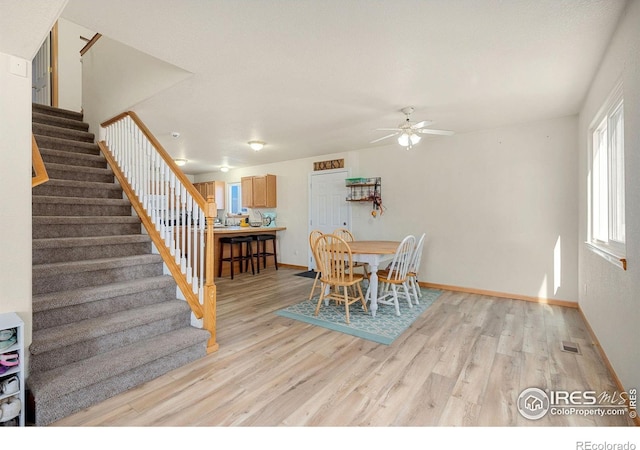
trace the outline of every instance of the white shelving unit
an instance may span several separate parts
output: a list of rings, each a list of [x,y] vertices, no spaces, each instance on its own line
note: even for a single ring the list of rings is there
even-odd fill
[[[25,426],[25,373],[24,366],[25,362],[24,355],[24,323],[16,313],[4,313],[0,315],[0,333],[6,330],[14,330],[16,339],[15,343],[5,348],[3,345],[6,341],[0,341],[0,355],[9,355],[17,353],[19,364],[14,366],[2,366],[8,369],[4,373],[0,374],[0,413],[3,411],[2,404],[9,402],[13,403],[17,399],[20,403],[20,414],[15,418],[17,421],[16,426]],[[19,389],[17,392],[9,391],[9,393],[3,392],[6,382],[17,375],[19,382]],[[9,418],[5,419],[4,414],[0,414],[0,426],[7,425],[16,422],[14,419]],[[11,409],[5,406],[6,411]]]

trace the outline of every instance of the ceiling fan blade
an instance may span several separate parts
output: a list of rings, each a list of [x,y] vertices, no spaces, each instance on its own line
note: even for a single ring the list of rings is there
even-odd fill
[[[449,136],[455,134],[453,131],[446,130],[426,129],[421,129],[416,131],[422,134],[445,135]]]
[[[394,136],[399,134],[399,132],[396,132],[383,137],[377,139],[370,142],[371,143],[375,143],[380,141]]]
[[[422,121],[420,122],[415,124],[410,127],[413,128],[415,131],[415,129],[419,129],[429,125],[433,123],[432,121]]]
[[[395,128],[379,128],[375,130],[377,131],[402,131],[402,129],[397,127]]]

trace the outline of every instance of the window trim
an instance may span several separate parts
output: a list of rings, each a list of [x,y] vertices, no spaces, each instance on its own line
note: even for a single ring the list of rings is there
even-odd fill
[[[227,193],[228,199],[227,203],[228,207],[227,209],[230,214],[242,214],[242,187],[240,182],[227,182]],[[238,187],[238,194],[239,198],[238,199],[240,211],[236,212],[233,211],[232,192],[233,187]]]
[[[611,240],[611,198],[607,202],[607,219],[608,223],[607,242],[595,237],[594,210],[594,135],[601,126],[603,121],[607,120],[607,132],[608,134],[610,116],[622,106],[623,118],[623,137],[622,149],[624,159],[624,98],[622,81],[618,81],[604,103],[595,116],[588,129],[588,175],[587,179],[588,199],[588,225],[586,247],[613,264],[625,270],[627,266],[626,255],[626,235],[624,242]],[[607,136],[607,171],[610,172],[611,157],[609,144],[611,136]],[[611,195],[611,186],[607,185],[607,194]],[[624,169],[624,160],[623,158],[623,171]],[[608,179],[607,183],[612,182]]]
[[[613,253],[611,249],[604,247],[592,242],[586,241],[585,243],[588,249],[605,259],[616,266],[621,268],[626,271],[627,269],[627,262],[626,257]]]

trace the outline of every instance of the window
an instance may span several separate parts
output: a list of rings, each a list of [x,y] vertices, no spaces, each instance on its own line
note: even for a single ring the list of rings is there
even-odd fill
[[[617,264],[626,267],[625,254],[625,194],[624,171],[624,114],[622,88],[621,83],[615,89],[596,118],[590,130],[591,136],[590,181],[590,214],[589,243],[592,249]]]
[[[242,214],[242,200],[241,183],[228,183],[228,191],[229,205],[228,209],[229,213],[234,214]]]

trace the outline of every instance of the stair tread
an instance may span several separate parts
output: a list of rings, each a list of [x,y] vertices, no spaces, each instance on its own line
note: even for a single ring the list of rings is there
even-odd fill
[[[178,314],[187,313],[190,309],[187,302],[176,300],[147,305],[97,317],[78,321],[71,323],[33,331],[33,339],[29,348],[31,355],[37,355],[60,348],[103,337],[107,335],[157,321]]]
[[[81,159],[89,161],[97,161],[104,162],[106,165],[106,160],[102,154],[93,154],[73,152],[58,149],[54,149],[45,147],[39,147],[40,152],[44,156],[56,156],[63,157],[71,159]]]
[[[56,116],[60,114],[67,116],[75,117],[79,121],[83,121],[83,113],[67,109],[40,104],[32,103],[32,111],[38,111],[44,114]]]
[[[87,181],[77,180],[55,179],[49,179],[43,186],[54,186],[77,187],[83,187],[93,189],[122,190],[122,188],[118,185],[114,183],[101,182]]]
[[[66,164],[54,163],[48,162],[50,163],[45,163],[45,166],[48,171],[56,170],[72,172],[92,173],[96,174],[105,175],[111,175],[113,174],[112,170],[108,167],[104,168],[85,166],[71,165]]]
[[[95,138],[95,134],[88,131],[74,129],[51,124],[39,123],[32,123],[32,133],[47,136],[52,135],[52,137],[62,137],[71,140],[80,140],[86,142],[93,142]]]
[[[58,291],[50,293],[33,295],[32,309],[34,313],[45,311],[62,307],[71,306],[137,292],[143,292],[155,289],[159,289],[176,286],[174,279],[167,275],[143,278],[138,279],[112,283],[103,285]]]
[[[58,116],[36,111],[32,111],[32,121],[36,123],[43,124],[55,124],[61,127],[67,127],[73,129],[85,130],[85,131],[89,129],[89,124],[77,119],[73,119],[68,117],[62,116]]]
[[[32,216],[32,224],[56,225],[59,224],[65,225],[78,224],[109,224],[132,223],[140,223],[140,218],[133,216]]]
[[[145,234],[134,234],[130,235],[115,235],[105,236],[73,237],[37,238],[32,240],[32,249],[58,248],[71,247],[71,246],[82,247],[100,245],[115,245],[150,242],[151,238]]]
[[[191,327],[185,327],[142,341],[137,342],[93,357],[44,372],[30,374],[28,382],[29,387],[39,402],[47,401],[98,383],[103,380],[117,376],[158,359],[207,340],[210,335],[207,331]]]
[[[77,261],[37,264],[32,266],[32,274],[34,279],[41,277],[51,276],[63,273],[75,273],[103,269],[108,269],[126,267],[144,264],[161,263],[163,258],[157,254],[143,254],[138,255]]]
[[[77,205],[78,204],[86,204],[90,205],[95,204],[122,206],[131,205],[128,199],[119,199],[96,197],[71,197],[49,196],[42,195],[38,196],[34,195],[32,198],[32,203],[64,203]]]
[[[39,147],[46,147],[46,143],[54,143],[63,144],[72,147],[89,149],[99,151],[98,145],[94,142],[87,142],[71,140],[59,137],[49,136],[33,133],[34,136]]]

